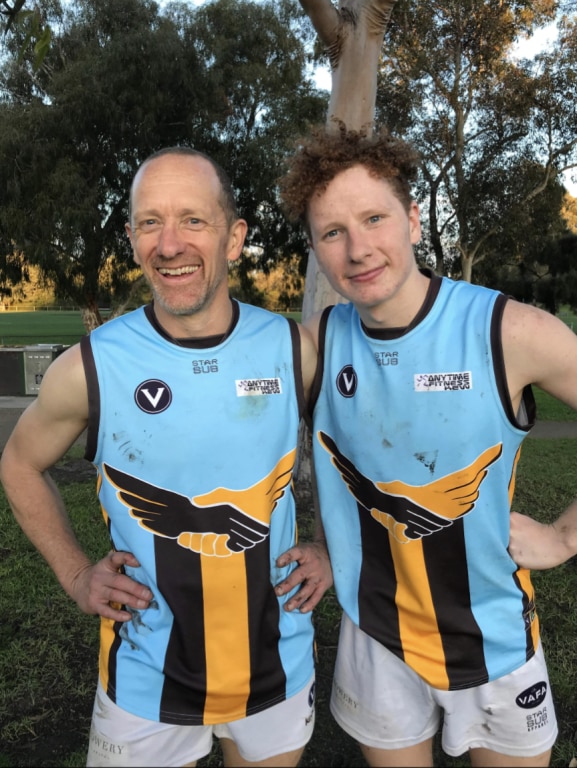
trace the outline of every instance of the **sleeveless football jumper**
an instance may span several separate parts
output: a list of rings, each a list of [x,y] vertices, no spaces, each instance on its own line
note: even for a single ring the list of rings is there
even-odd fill
[[[410,327],[396,337],[364,328],[353,304],[341,304],[325,310],[320,327],[320,349],[325,369],[315,383],[317,397],[313,417],[313,448],[322,519],[330,552],[337,596],[345,612],[363,631],[392,651],[433,687],[449,691],[476,686],[512,672],[533,656],[539,640],[539,628],[529,571],[517,567],[508,552],[510,510],[521,443],[534,421],[534,401],[531,389],[526,387],[519,415],[513,414],[505,380],[500,328],[505,296],[493,290],[433,276],[424,307]]]
[[[297,533],[292,479],[300,419],[304,406],[298,330],[294,322],[261,309],[233,302],[237,322],[223,341],[202,350],[166,337],[156,325],[150,306],[105,323],[81,341],[88,386],[90,415],[86,456],[98,469],[98,495],[114,549],[132,552],[141,565],[124,572],[151,589],[154,596],[148,610],[132,612],[132,621],[123,623],[101,618],[99,676],[106,693],[121,708],[146,719],[179,725],[201,725],[233,721],[263,710],[301,691],[314,673],[312,616],[282,609],[290,594],[277,599],[273,587],[296,567],[276,568],[275,558],[296,543]]]

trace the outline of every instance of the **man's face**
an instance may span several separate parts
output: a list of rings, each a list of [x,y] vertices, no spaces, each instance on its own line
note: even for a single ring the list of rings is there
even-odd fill
[[[338,174],[328,185],[326,190],[313,196],[308,205],[308,219],[311,235],[311,243],[321,269],[334,289],[357,306],[362,315],[362,309],[370,310],[385,303],[396,296],[415,269],[413,245],[419,241],[421,232],[417,205],[412,203],[408,213],[386,180],[372,176],[364,166],[357,165]]]
[[[153,292],[157,312],[162,323],[168,316],[188,316],[221,308],[224,302],[228,302],[228,261],[240,256],[247,226],[241,219],[229,227],[220,202],[220,182],[211,164],[202,157],[166,154],[150,161],[137,173],[132,191],[132,221],[125,226],[133,247],[134,260],[141,268]]]

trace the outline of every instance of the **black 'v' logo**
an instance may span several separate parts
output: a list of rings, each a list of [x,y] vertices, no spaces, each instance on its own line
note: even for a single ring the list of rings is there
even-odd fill
[[[140,409],[147,413],[153,414],[162,412],[170,406],[172,399],[172,394],[170,389],[166,383],[160,380],[152,379],[140,384],[137,388],[134,395],[136,403]]]
[[[358,383],[357,375],[353,367],[349,364],[342,368],[337,377],[336,381],[337,389],[341,395],[347,398],[353,397],[356,392]]]

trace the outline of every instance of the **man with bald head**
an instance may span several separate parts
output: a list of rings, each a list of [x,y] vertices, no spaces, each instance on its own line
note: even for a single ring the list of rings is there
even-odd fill
[[[299,426],[316,366],[316,351],[308,331],[280,316],[230,299],[227,266],[242,254],[248,224],[238,216],[230,181],[221,167],[204,154],[176,146],[152,155],[140,167],[131,186],[128,232],[135,258],[152,290],[153,302],[101,326],[57,358],[46,373],[37,398],[22,415],[2,455],[1,478],[17,520],[81,610],[101,616],[99,671],[87,762],[88,766],[189,766],[211,751],[213,736],[220,738],[226,766],[297,766],[314,724],[314,660],[311,612],[332,580],[324,543],[297,544],[296,517],[292,485]],[[112,551],[93,565],[73,533],[62,499],[47,471],[87,429],[86,458],[96,466],[98,495],[110,537]]]

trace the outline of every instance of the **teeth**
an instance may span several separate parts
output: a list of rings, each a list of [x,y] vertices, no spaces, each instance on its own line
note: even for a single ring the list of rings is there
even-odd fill
[[[200,268],[197,266],[185,266],[187,267],[175,268],[159,268],[159,272],[163,275],[172,276],[178,276],[186,274],[192,274]]]

